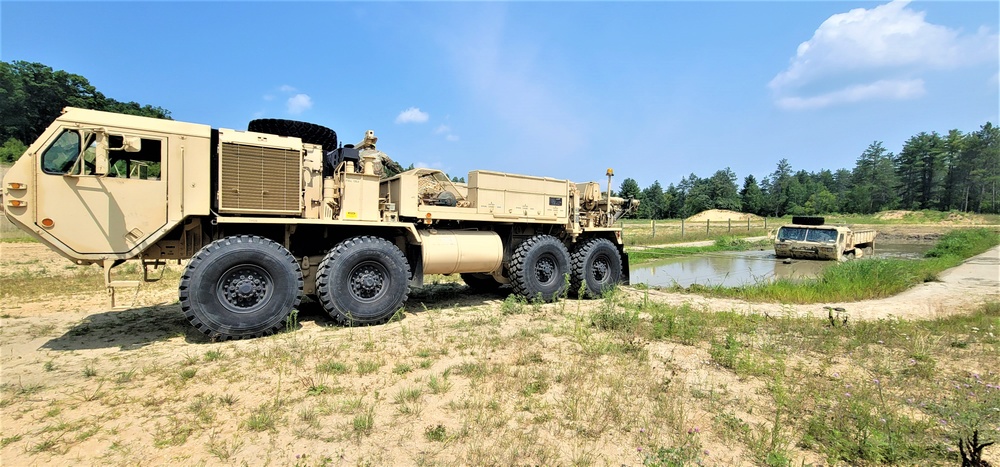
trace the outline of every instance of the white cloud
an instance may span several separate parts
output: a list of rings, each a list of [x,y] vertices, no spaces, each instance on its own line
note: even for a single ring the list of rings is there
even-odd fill
[[[395,120],[395,123],[399,124],[412,123],[423,123],[427,122],[429,118],[429,114],[420,110],[419,108],[414,107],[410,107],[399,114]]]
[[[875,99],[904,100],[919,97],[925,94],[924,81],[918,80],[882,80],[871,84],[855,85],[836,91],[809,97],[785,97],[777,99],[777,105],[782,108],[793,110],[820,108],[838,104],[856,102]]]
[[[786,108],[814,108],[844,102],[855,102],[884,96],[868,90],[890,87],[894,92],[893,99],[914,98],[923,95],[923,84],[919,86],[921,92],[915,92],[914,84],[921,73],[931,70],[948,70],[995,59],[998,52],[998,35],[982,29],[973,34],[926,22],[925,13],[908,8],[909,0],[897,0],[869,9],[859,8],[832,16],[822,23],[809,40],[800,44],[787,69],[777,74],[769,83],[777,102]],[[900,87],[886,83],[907,83]]]
[[[450,142],[454,142],[459,141],[460,138],[452,132],[452,130],[450,126],[443,124],[437,127],[434,131],[434,134],[440,135],[444,135],[445,140]]]
[[[263,96],[263,100],[267,101],[271,101],[275,99],[275,96],[270,94],[266,94]]]
[[[278,88],[280,92],[286,93],[290,93],[295,92],[298,90],[294,87],[286,84],[287,85],[282,85]]]
[[[303,94],[296,94],[288,99],[287,104],[287,109],[288,113],[295,115],[311,108],[313,104],[310,96]]]

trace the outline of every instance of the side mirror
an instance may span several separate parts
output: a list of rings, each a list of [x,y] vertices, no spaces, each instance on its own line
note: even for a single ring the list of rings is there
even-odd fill
[[[123,136],[123,142],[122,149],[126,152],[133,153],[141,151],[141,138],[137,136]]]

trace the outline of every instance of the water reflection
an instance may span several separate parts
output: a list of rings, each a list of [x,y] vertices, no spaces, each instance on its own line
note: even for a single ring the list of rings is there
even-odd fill
[[[677,285],[685,287],[695,284],[710,286],[719,285],[730,287],[749,284],[781,278],[799,279],[816,277],[824,268],[836,263],[828,261],[794,260],[790,263],[785,263],[774,256],[773,250],[759,251],[727,252],[712,253],[669,259],[633,266],[630,273],[630,279],[633,284],[643,283],[648,285],[665,287]],[[921,244],[876,244],[875,257],[920,258],[932,245]]]

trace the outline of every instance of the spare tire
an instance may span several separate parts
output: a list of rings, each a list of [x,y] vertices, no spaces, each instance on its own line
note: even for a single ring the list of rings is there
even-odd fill
[[[248,125],[248,131],[300,138],[304,143],[318,144],[323,147],[324,152],[329,152],[337,149],[337,134],[331,129],[320,125],[299,121],[280,119],[256,119],[250,121]]]

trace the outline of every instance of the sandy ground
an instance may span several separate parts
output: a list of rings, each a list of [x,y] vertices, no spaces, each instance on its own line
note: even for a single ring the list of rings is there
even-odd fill
[[[0,300],[0,380],[10,387],[41,388],[16,405],[0,407],[2,437],[24,436],[0,449],[0,465],[106,464],[129,465],[204,464],[319,465],[300,461],[294,456],[333,445],[337,465],[359,464],[366,460],[378,465],[461,462],[478,448],[489,454],[490,434],[482,432],[463,458],[450,455],[446,447],[423,441],[425,428],[439,424],[457,432],[453,406],[474,400],[478,391],[459,378],[444,397],[430,400],[417,418],[393,415],[397,407],[390,402],[374,403],[376,420],[392,420],[390,429],[377,431],[363,442],[331,441],[335,434],[320,430],[315,439],[283,433],[248,433],[239,427],[248,410],[274,396],[274,385],[303,391],[313,381],[280,371],[255,374],[246,367],[238,375],[202,362],[198,374],[217,374],[222,386],[177,382],[176,375],[159,381],[161,368],[184,368],[184,361],[215,349],[227,355],[250,355],[265,359],[283,351],[282,346],[330,346],[332,355],[337,355],[339,342],[369,339],[390,368],[398,361],[414,360],[406,332],[431,344],[441,344],[438,330],[491,318],[503,305],[502,296],[464,295],[452,303],[428,302],[446,311],[438,313],[419,312],[418,300],[412,299],[404,322],[356,330],[336,327],[322,312],[304,305],[300,332],[275,340],[262,339],[214,344],[192,330],[180,312],[174,286],[144,288],[131,311],[110,311],[103,290],[17,301]],[[676,304],[688,303],[707,309],[755,313],[827,316],[824,306],[844,307],[852,320],[889,318],[930,319],[965,312],[987,300],[1000,300],[1000,248],[994,248],[940,275],[940,281],[923,284],[895,297],[860,302],[801,305],[763,304],[682,294],[626,289],[634,297]],[[710,358],[704,349],[656,342],[649,350],[655,361],[670,361],[670,365],[653,366],[652,375],[665,378],[676,373],[688,386],[717,385],[737,394],[758,394],[761,389],[707,363]],[[154,434],[185,415],[196,398],[221,391],[239,394],[240,417],[218,414],[216,420],[231,420],[227,426],[175,446],[154,446]],[[54,276],[76,273],[79,269],[40,244],[0,244],[0,267],[7,276],[13,268]],[[635,444],[619,441],[636,437],[636,433],[606,433],[581,445],[561,440],[557,437],[544,441],[563,452],[553,463],[568,463],[577,452],[592,452],[600,463],[638,464]],[[54,422],[94,424],[94,434],[80,440],[85,428],[72,432],[77,441],[56,440],[55,452],[37,452],[39,439],[44,439]],[[412,378],[394,376],[385,371],[352,382],[385,398],[412,383]],[[745,464],[742,453],[728,449],[724,442],[704,440],[708,465]],[[537,360],[560,361],[576,357],[577,350],[544,334]],[[524,315],[502,316],[502,334],[511,336],[532,326]],[[462,350],[438,357],[428,371],[441,372],[464,361]],[[134,390],[112,382],[110,375],[132,369],[142,384]],[[235,452],[225,463],[205,451],[208,447],[228,444]],[[510,420],[497,428],[497,439],[523,436]],[[142,408],[134,417],[120,413],[111,394],[121,394],[123,406]],[[685,417],[705,427],[713,414],[694,412]],[[525,358],[516,350],[491,356],[497,362]],[[102,379],[84,379],[81,370],[94,365]],[[557,305],[546,305],[547,313],[558,313]],[[49,362],[57,362],[53,371],[41,369]],[[52,407],[59,407],[62,413],[51,418]],[[598,307],[601,301],[590,301],[585,307]],[[799,453],[807,463],[818,460]]]

